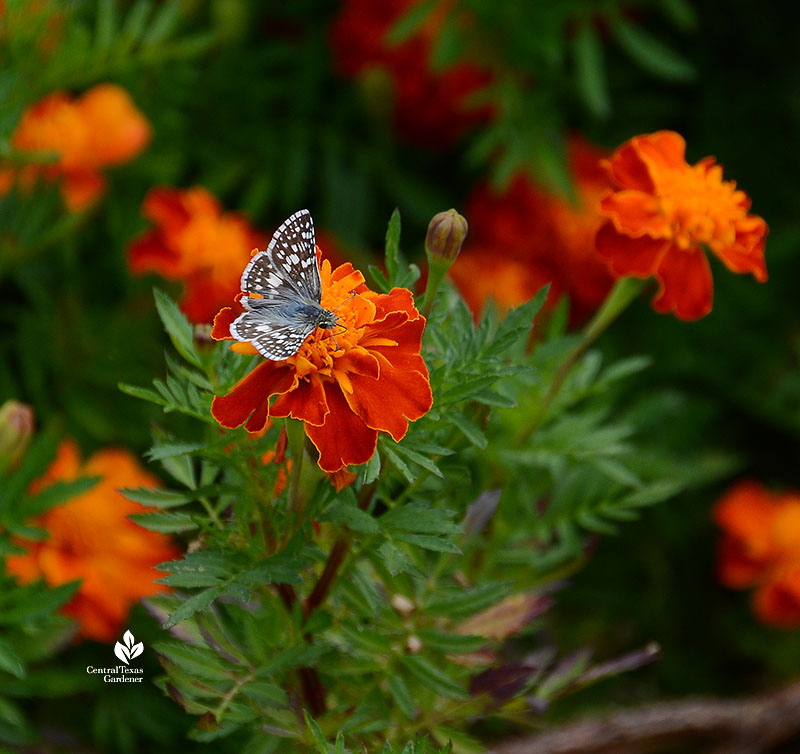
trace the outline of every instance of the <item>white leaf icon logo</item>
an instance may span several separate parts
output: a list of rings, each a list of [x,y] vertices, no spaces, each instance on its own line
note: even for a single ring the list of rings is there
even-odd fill
[[[127,665],[130,660],[142,654],[143,650],[143,642],[136,643],[131,631],[127,630],[122,638],[124,643],[116,642],[114,652],[117,658]]]

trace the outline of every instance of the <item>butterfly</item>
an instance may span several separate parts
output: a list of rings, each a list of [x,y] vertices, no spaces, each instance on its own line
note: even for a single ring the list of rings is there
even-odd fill
[[[331,329],[338,324],[338,316],[321,306],[322,287],[315,245],[315,232],[310,212],[304,209],[295,213],[282,223],[273,236],[266,250],[255,254],[245,268],[241,277],[241,290],[246,294],[257,294],[261,297],[242,296],[241,302],[245,310],[230,326],[230,333],[238,341],[249,342],[266,358],[278,361],[286,359],[295,354],[308,336],[318,328]]]

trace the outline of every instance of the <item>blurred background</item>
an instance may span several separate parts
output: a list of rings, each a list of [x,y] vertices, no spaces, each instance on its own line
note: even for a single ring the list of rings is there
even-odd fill
[[[661,661],[571,698],[553,712],[556,718],[607,706],[700,693],[722,696],[768,689],[800,674],[800,628],[766,626],[753,612],[749,592],[724,588],[716,578],[718,537],[711,508],[735,479],[752,478],[776,490],[800,489],[800,295],[800,149],[800,69],[793,44],[800,30],[792,4],[697,0],[525,2],[510,0],[308,0],[267,4],[255,0],[5,1],[0,7],[0,396],[32,406],[36,425],[76,439],[84,454],[122,445],[138,457],[148,447],[157,409],[120,393],[118,383],[147,384],[162,373],[166,340],[151,302],[154,283],[176,297],[193,323],[206,324],[233,295],[243,264],[287,216],[304,206],[312,211],[324,255],[362,265],[378,261],[388,217],[396,206],[402,212],[404,253],[419,261],[427,223],[436,212],[455,206],[470,222],[470,236],[451,276],[476,314],[491,296],[501,308],[519,304],[546,283],[553,285],[546,315],[579,327],[600,304],[612,284],[589,244],[598,226],[596,204],[607,180],[597,161],[634,135],[670,128],[685,136],[689,163],[713,154],[771,227],[767,247],[768,284],[726,273],[714,262],[715,300],[712,314],[692,324],[654,313],[644,297],[598,343],[610,357],[647,353],[653,360],[619,398],[649,440],[674,450],[717,458],[710,483],[661,506],[599,541],[589,563],[560,594],[551,632],[565,650],[590,644],[604,658],[656,640],[662,647]],[[96,697],[80,712],[62,700],[72,693],[92,694],[79,670],[99,654],[90,642],[67,649],[61,669],[43,675],[25,705],[38,724],[68,731],[70,750],[159,751],[181,740],[188,721],[155,690],[122,689],[112,702]],[[138,607],[130,628],[146,639],[154,624]],[[115,710],[126,693],[130,698],[124,715]],[[670,421],[647,422],[667,410]]]

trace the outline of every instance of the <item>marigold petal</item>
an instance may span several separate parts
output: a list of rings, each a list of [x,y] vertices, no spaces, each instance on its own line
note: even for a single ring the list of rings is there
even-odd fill
[[[722,540],[719,546],[719,555],[717,573],[720,583],[730,588],[743,588],[757,583],[764,573],[767,563],[763,558],[756,557],[749,549],[746,543],[727,534]]]
[[[330,410],[327,403],[322,381],[317,376],[313,376],[308,379],[301,379],[293,390],[279,395],[270,408],[270,416],[277,417],[284,417],[289,416],[303,421],[310,425],[319,426],[323,424]]]
[[[733,273],[751,273],[758,282],[765,282],[768,277],[764,257],[765,241],[768,230],[766,223],[760,216],[749,216],[737,222],[736,239],[732,245],[724,248],[714,248],[714,252]]]
[[[172,279],[179,277],[181,270],[181,262],[179,254],[167,244],[164,235],[160,230],[148,232],[133,240],[128,246],[128,265],[133,273],[140,274],[151,271],[158,272],[163,278]]]
[[[654,197],[639,191],[623,190],[604,195],[599,203],[604,214],[612,220],[617,231],[626,235],[637,238],[646,234],[656,238],[668,238],[670,233],[670,226],[668,221],[661,211],[658,200]]]
[[[770,581],[760,587],[754,594],[753,603],[755,611],[760,620],[766,624],[786,628],[793,628],[800,624],[800,597],[794,581]]]
[[[654,175],[652,171],[671,170],[687,170],[688,166],[685,159],[685,141],[681,135],[673,131],[665,130],[649,134],[635,137],[631,139],[631,144],[641,158],[651,170],[650,175]]]
[[[90,170],[82,170],[66,172],[62,186],[62,192],[66,206],[70,211],[77,212],[91,205],[104,191],[106,184],[106,180],[100,173]]]
[[[378,380],[355,374],[351,375],[353,392],[345,395],[348,404],[365,422],[370,428],[388,432],[396,442],[404,437],[408,429],[408,421],[414,421],[429,411],[432,405],[432,394],[427,374],[395,368],[387,358],[380,356],[380,376]]]
[[[624,144],[607,160],[600,162],[606,169],[612,182],[623,187],[649,193],[654,193],[654,185],[647,168],[633,144],[629,141]]]
[[[211,336],[214,340],[234,340],[230,334],[230,326],[239,315],[235,310],[230,307],[223,307],[214,318],[212,327]]]
[[[653,275],[661,257],[668,247],[667,242],[646,235],[636,238],[620,233],[615,229],[613,223],[609,221],[598,232],[596,239],[596,247],[598,252],[607,262],[612,272],[618,276],[633,276],[643,278]]]
[[[713,285],[710,267],[705,254],[698,248],[683,250],[673,246],[668,249],[661,258],[655,274],[660,284],[660,291],[652,302],[655,310],[664,313],[672,312],[680,319],[689,321],[698,319],[711,312],[713,301]]]
[[[281,362],[264,361],[238,382],[226,396],[217,396],[213,399],[211,412],[215,419],[224,427],[235,428],[246,422],[245,428],[250,432],[256,432],[263,428],[268,418],[269,400],[272,395],[284,393],[291,389],[295,378],[291,369]]]
[[[367,462],[375,452],[377,440],[377,431],[369,428],[364,421],[351,410],[337,383],[327,381],[324,386],[326,401],[330,411],[323,425],[317,427],[306,423],[306,434],[320,453],[318,464],[323,471],[333,473],[348,465],[357,465]]]

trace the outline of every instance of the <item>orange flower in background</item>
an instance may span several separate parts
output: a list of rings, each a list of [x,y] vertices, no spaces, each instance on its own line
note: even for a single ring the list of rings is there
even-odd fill
[[[468,98],[492,81],[490,74],[471,63],[461,62],[436,72],[431,69],[432,50],[453,5],[448,2],[439,2],[428,15],[418,31],[397,45],[387,41],[386,36],[401,17],[416,4],[417,0],[346,0],[331,29],[331,42],[337,67],[347,76],[360,76],[368,78],[371,72],[383,70],[390,82],[394,121],[398,132],[407,139],[434,148],[449,146],[459,138],[466,130],[489,120],[493,111],[487,107],[469,107]]]
[[[465,212],[470,224],[470,234],[462,251],[450,271],[453,280],[477,319],[488,298],[493,298],[502,310],[519,305],[530,298],[547,283],[552,284],[547,303],[552,306],[563,293],[570,297],[572,323],[577,324],[588,318],[605,298],[614,281],[594,248],[594,238],[603,220],[599,208],[600,198],[609,187],[609,181],[599,163],[604,154],[580,138],[572,137],[568,142],[568,161],[576,192],[576,203],[535,185],[524,175],[518,174],[502,194],[494,193],[488,183],[480,184],[468,198]]]
[[[661,287],[652,305],[659,312],[674,312],[679,319],[696,320],[712,311],[713,285],[710,267],[704,249],[710,250],[734,273],[751,273],[759,283],[767,279],[763,250],[768,227],[761,217],[748,214],[751,203],[746,194],[736,188],[735,181],[722,181],[722,169],[710,156],[691,166],[685,161],[685,140],[672,130],[634,137],[619,148],[605,164],[615,189],[602,199],[601,208],[606,220],[597,237],[597,251],[609,261],[611,271],[617,276],[656,277]]]
[[[117,490],[122,487],[157,486],[158,479],[143,470],[133,456],[124,449],[100,450],[82,464],[76,444],[65,440],[60,446],[55,460],[44,477],[34,483],[36,488],[43,488],[55,482],[75,480],[80,477],[101,476],[100,481],[88,491],[45,513],[37,522],[50,536],[43,542],[19,542],[27,551],[26,555],[9,556],[6,568],[24,584],[43,577],[48,585],[54,586],[80,579],[80,589],[62,611],[78,620],[81,636],[102,641],[112,641],[117,637],[127,617],[130,606],[141,598],[165,590],[164,586],[153,582],[163,574],[153,568],[156,564],[177,558],[179,553],[165,536],[142,529],[127,519],[127,515],[145,510],[142,506],[126,499]]]
[[[742,481],[733,486],[715,506],[714,517],[724,533],[721,541],[718,572],[720,581],[727,586],[735,588],[756,587],[753,601],[755,612],[764,623],[777,626],[792,627],[800,625],[800,492],[772,493],[756,481]]]
[[[102,84],[94,87],[75,100],[63,92],[51,94],[25,111],[11,138],[12,147],[37,161],[19,168],[7,167],[0,170],[0,194],[6,193],[16,181],[23,190],[30,188],[39,177],[49,180],[61,179],[61,190],[67,207],[73,211],[81,210],[96,200],[103,192],[107,182],[100,169],[128,161],[141,152],[150,140],[151,132],[149,123],[122,88],[112,84]]]
[[[143,203],[143,214],[156,225],[130,244],[128,252],[129,267],[137,274],[153,271],[168,279],[182,280],[185,284],[185,294],[179,305],[187,316],[194,323],[211,323],[216,313],[238,293],[241,274],[253,248],[264,248],[265,240],[240,214],[224,213],[218,201],[202,186],[189,189],[155,188],[149,191]]]
[[[221,425],[232,429],[243,424],[249,432],[258,432],[270,417],[290,417],[304,421],[306,434],[319,451],[319,467],[330,474],[369,460],[375,451],[378,431],[387,432],[398,442],[407,432],[408,422],[420,418],[431,408],[432,398],[427,369],[419,351],[426,319],[416,310],[410,290],[395,288],[387,294],[378,294],[366,288],[363,275],[348,262],[333,270],[328,259],[321,262],[322,307],[336,311],[340,324],[347,328],[333,338],[331,332],[319,328],[308,337],[296,354],[283,361],[264,360],[226,395],[213,398],[212,414]],[[230,339],[229,326],[238,314],[227,307],[216,316],[212,338]],[[231,349],[256,353],[249,343],[235,343]],[[343,486],[351,480],[341,473],[333,482]]]

